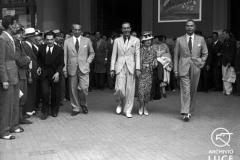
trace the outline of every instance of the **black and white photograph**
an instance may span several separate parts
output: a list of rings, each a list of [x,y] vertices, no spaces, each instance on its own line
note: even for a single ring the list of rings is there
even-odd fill
[[[238,23],[240,1],[236,0],[0,0],[0,160],[240,160],[240,23]]]

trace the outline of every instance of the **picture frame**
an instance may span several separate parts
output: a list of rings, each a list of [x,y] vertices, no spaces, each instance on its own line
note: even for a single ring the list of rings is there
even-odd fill
[[[158,23],[173,22],[184,22],[189,19],[193,19],[195,21],[201,21],[202,19],[202,0],[158,0]]]

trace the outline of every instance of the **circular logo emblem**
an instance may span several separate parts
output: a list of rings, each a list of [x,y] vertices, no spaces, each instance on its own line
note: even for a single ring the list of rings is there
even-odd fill
[[[218,128],[214,130],[211,135],[211,140],[214,145],[218,147],[223,147],[230,146],[229,144],[231,139],[231,135],[234,133],[230,133],[227,129],[223,128]]]

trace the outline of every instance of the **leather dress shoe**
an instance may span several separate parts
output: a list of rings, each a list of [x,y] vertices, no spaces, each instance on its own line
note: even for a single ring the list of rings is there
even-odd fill
[[[78,111],[72,111],[71,116],[75,116],[81,112]]]
[[[53,117],[57,117],[58,115],[58,110],[56,109],[51,111],[51,116]]]
[[[191,115],[192,114],[185,114],[183,117],[183,121],[187,122],[190,121]]]
[[[21,127],[16,128],[18,129],[10,130],[10,133],[19,133],[24,132],[24,129]]]
[[[15,139],[15,136],[9,134],[9,135],[4,136],[0,137],[2,139],[7,140],[11,140]]]
[[[88,112],[88,110],[86,106],[82,106],[82,110],[84,114],[87,114]]]
[[[59,115],[55,112],[54,111],[51,115],[53,116],[51,117],[57,117]]]
[[[40,117],[41,120],[46,120],[48,116],[48,114],[46,113],[42,113],[42,115]]]

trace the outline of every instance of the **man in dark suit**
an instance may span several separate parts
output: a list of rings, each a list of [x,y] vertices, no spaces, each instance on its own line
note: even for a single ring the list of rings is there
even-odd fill
[[[11,132],[18,133],[25,131],[19,126],[19,90],[18,81],[19,83],[18,74],[18,66],[17,68],[15,53],[16,55],[16,47],[12,35],[16,33],[16,28],[14,22],[14,17],[9,15],[2,18],[2,24],[5,29],[1,35],[0,38],[0,84],[1,82],[0,91],[0,138],[8,140],[15,139],[15,137],[10,134]]]
[[[229,69],[229,67],[233,67],[234,65],[234,57],[236,53],[236,42],[234,38],[230,36],[230,31],[226,30],[223,30],[223,34],[224,40],[221,53],[222,53],[222,71],[223,79],[224,79],[224,75],[226,75]],[[227,96],[232,94],[233,87],[232,86],[232,82],[229,82],[226,80],[223,80],[223,91],[226,96],[227,94]]]
[[[37,57],[38,47],[34,44],[35,38],[36,35],[37,37],[37,34],[34,28],[26,28],[24,38],[25,36],[25,41],[22,42],[22,48],[26,55],[30,57],[31,61],[28,68],[27,79],[28,84],[27,85],[27,97],[28,97],[25,104],[23,108],[24,112],[30,114],[28,115],[32,115],[36,110],[37,90],[37,80],[38,76],[37,74],[38,62]]]
[[[95,60],[94,72],[96,83],[97,90],[98,89],[104,89],[105,80],[107,68],[105,67],[107,67],[108,49],[107,42],[101,38],[101,36],[100,32],[96,32],[95,37],[96,38],[94,42],[93,41],[93,46],[95,53],[95,57],[94,62]]]
[[[212,58],[211,65],[211,73],[213,73],[213,86],[216,92],[217,91],[222,91],[222,86],[223,88],[222,81],[222,55],[221,51],[222,47],[222,42],[220,41],[218,37],[219,37],[218,32],[213,32],[212,35],[213,41],[211,47],[211,53],[210,53]]]
[[[27,71],[29,64],[31,60],[30,57],[25,54],[22,49],[22,38],[24,30],[23,28],[19,28],[21,27],[17,24],[16,26],[18,27],[17,33],[14,36],[14,40],[16,48],[16,63],[18,67],[19,85],[19,89],[23,92],[23,96],[20,99],[20,105],[19,103],[20,111],[19,109],[20,115],[20,124],[31,124],[32,122],[28,120],[27,121],[27,116],[25,111],[24,113],[23,106],[25,105],[27,98]]]
[[[49,107],[49,96],[51,100],[51,115],[56,118],[59,110],[60,93],[61,89],[60,78],[64,64],[64,54],[62,48],[54,44],[55,33],[54,35],[54,33],[50,31],[44,35],[46,42],[46,44],[40,47],[38,55],[39,65],[38,71],[40,75],[41,83],[41,87],[43,99],[42,114],[41,119],[44,120],[48,117]]]

